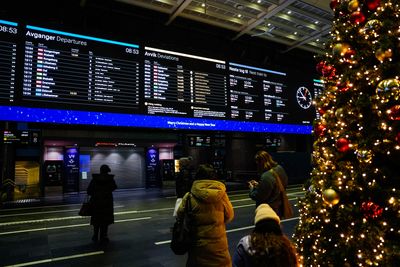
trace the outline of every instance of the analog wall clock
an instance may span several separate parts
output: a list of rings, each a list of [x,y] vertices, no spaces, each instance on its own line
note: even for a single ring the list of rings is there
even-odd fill
[[[304,87],[299,87],[297,90],[296,96],[297,102],[301,108],[306,109],[310,108],[312,103],[312,98],[311,93],[308,88]]]

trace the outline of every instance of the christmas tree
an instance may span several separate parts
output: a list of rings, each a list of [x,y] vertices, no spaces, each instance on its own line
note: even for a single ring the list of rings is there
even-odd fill
[[[299,200],[300,221],[295,231],[294,238],[303,266],[400,266],[400,63],[400,0],[332,0],[330,5],[334,13],[334,19],[330,43],[326,45],[327,53],[317,59],[317,69],[321,74],[325,84],[325,92],[314,102],[320,116],[314,122],[313,168],[310,179],[304,185],[305,197]]]

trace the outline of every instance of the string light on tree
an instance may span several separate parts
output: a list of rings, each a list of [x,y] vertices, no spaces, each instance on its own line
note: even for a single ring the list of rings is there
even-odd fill
[[[331,32],[331,41],[326,44],[326,53],[317,58],[317,70],[324,82],[325,92],[313,101],[320,116],[314,123],[313,135],[314,139],[312,158],[313,168],[310,179],[305,184],[305,197],[299,201],[300,218],[294,237],[303,266],[400,266],[400,119],[400,0],[331,0],[330,6],[334,14],[333,26]]]

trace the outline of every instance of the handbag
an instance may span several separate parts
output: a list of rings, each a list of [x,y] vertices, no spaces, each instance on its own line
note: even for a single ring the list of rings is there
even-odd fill
[[[188,251],[190,247],[193,242],[193,216],[191,204],[190,200],[191,198],[191,192],[186,199],[184,211],[183,216],[177,217],[172,230],[172,238],[170,246],[173,252],[177,255],[183,255]]]
[[[83,203],[82,204],[80,209],[78,213],[81,216],[91,216],[92,214],[92,207],[91,198],[87,195]]]

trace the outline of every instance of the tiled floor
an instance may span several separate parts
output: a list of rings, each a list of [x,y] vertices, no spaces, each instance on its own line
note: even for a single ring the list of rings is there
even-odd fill
[[[91,240],[92,228],[88,224],[88,218],[70,218],[77,215],[77,211],[82,196],[72,196],[59,203],[41,202],[41,206],[33,207],[28,209],[14,208],[0,210],[0,266],[91,266],[176,267],[185,266],[186,256],[175,256],[169,248],[169,243],[161,243],[170,239],[170,228],[174,221],[172,211],[175,201],[172,190],[137,190],[135,191],[123,191],[115,193],[115,224],[111,225],[109,229],[110,243],[106,245],[93,244]],[[251,231],[254,211],[254,202],[247,198],[246,191],[230,193],[230,198],[234,206],[235,220],[227,226],[227,234],[231,252],[240,238]],[[283,223],[284,230],[290,237],[297,222],[297,218]],[[291,190],[290,197],[293,203],[296,197],[302,194],[297,190]],[[40,264],[33,264],[34,261],[46,261]],[[21,223],[10,225],[6,224],[20,222]]]

